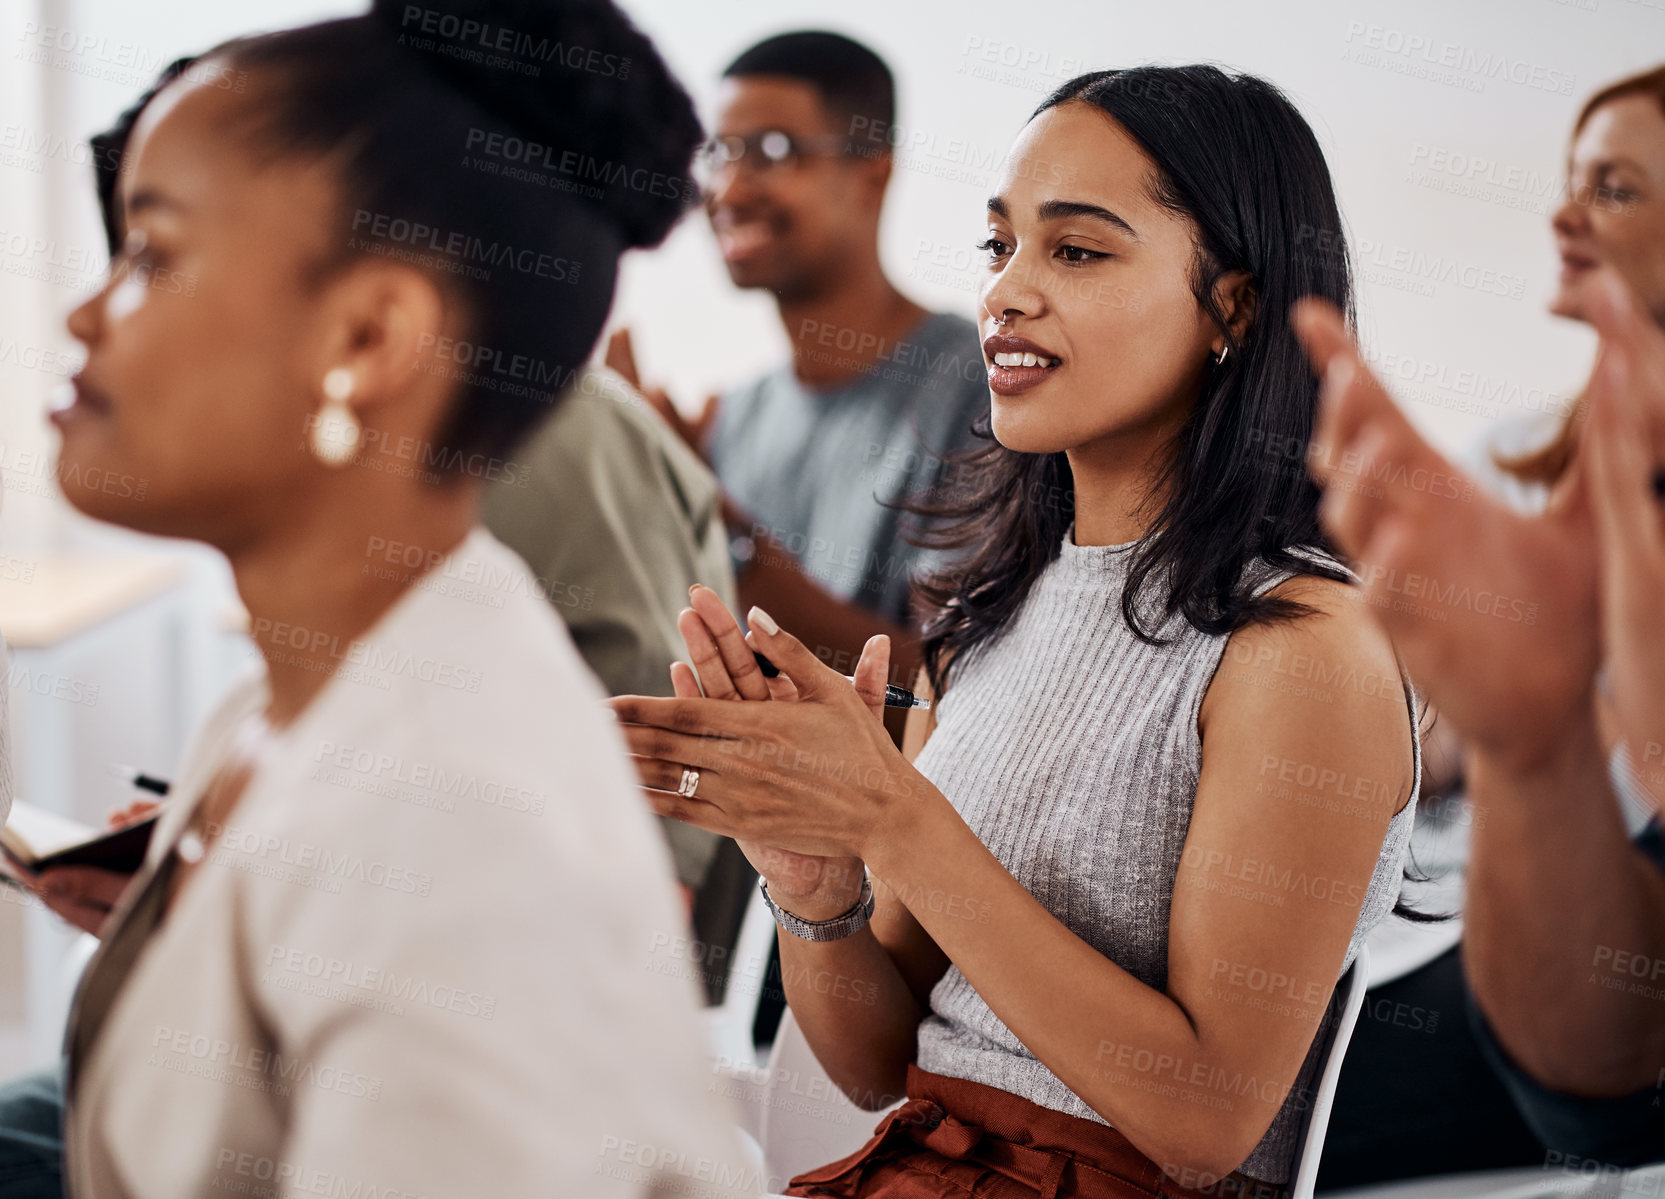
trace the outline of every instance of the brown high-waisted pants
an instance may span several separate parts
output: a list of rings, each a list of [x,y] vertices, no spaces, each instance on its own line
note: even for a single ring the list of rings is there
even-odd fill
[[[853,1155],[795,1177],[786,1194],[864,1199],[1145,1199],[1154,1195],[1179,1199],[1284,1199],[1286,1188],[1234,1174],[1223,1178],[1169,1177],[1116,1130],[1096,1122],[1048,1109],[994,1087],[926,1072],[909,1065],[905,1103],[885,1117],[872,1140]]]

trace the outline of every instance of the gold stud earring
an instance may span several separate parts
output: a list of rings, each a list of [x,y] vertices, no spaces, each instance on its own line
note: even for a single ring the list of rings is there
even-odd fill
[[[352,372],[344,367],[336,367],[327,372],[321,385],[326,401],[314,419],[310,435],[310,447],[315,457],[329,467],[342,467],[353,458],[362,435],[362,426],[356,414],[347,402],[354,390],[355,382]]]

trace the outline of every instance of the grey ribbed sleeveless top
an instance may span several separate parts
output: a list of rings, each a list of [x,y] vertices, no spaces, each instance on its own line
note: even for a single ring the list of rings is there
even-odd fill
[[[1169,643],[1151,646],[1135,637],[1122,616],[1121,597],[1132,546],[1077,547],[1071,531],[1011,622],[996,639],[966,652],[937,710],[937,727],[915,761],[1008,871],[1064,925],[1122,968],[1154,989],[1165,989],[1170,907],[1200,773],[1199,708],[1229,638],[1199,632],[1178,614],[1154,628]],[[951,966],[931,993],[931,1013],[918,1028],[918,1066],[928,1071],[994,1086],[1050,1109],[1107,1124],[1034,1056],[993,1013],[957,968]],[[1289,1097],[1259,1145],[1239,1169],[1266,1182],[1285,1182],[1337,1006],[1334,998]],[[1344,973],[1369,931],[1396,903],[1415,809],[1409,802],[1390,822],[1347,954]],[[1260,564],[1249,575],[1258,594],[1291,577]],[[1407,688],[1407,728],[1420,784],[1415,698]]]

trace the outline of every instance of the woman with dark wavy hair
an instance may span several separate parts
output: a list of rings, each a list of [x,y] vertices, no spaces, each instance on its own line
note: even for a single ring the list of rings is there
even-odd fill
[[[979,307],[992,403],[988,447],[956,474],[954,493],[927,508],[949,521],[930,540],[965,552],[954,569],[924,582],[926,681],[939,706],[914,714],[903,756],[877,722],[888,648],[875,638],[850,684],[757,608],[747,636],[703,593],[683,625],[699,674],[675,669],[679,699],[615,698],[644,785],[659,810],[738,838],[761,873],[777,919],[790,1009],[831,1078],[872,1109],[908,1097],[861,1152],[793,1180],[799,1195],[1073,1195],[1279,1193],[1287,1182],[1341,980],[1368,930],[1395,905],[1420,765],[1417,701],[1318,528],[1318,493],[1305,472],[1318,391],[1287,318],[1299,296],[1350,305],[1348,257],[1328,170],[1312,132],[1284,96],[1262,80],[1200,66],[1096,72],[1070,81],[1045,101],[1019,136],[988,205],[987,271]],[[762,679],[752,651],[770,658],[789,681]],[[863,979],[856,990],[819,985],[827,978]]]
[[[117,903],[77,994],[67,1041],[65,1143],[68,1191],[79,1196],[182,1196],[245,1191],[441,1196],[638,1195],[688,1187],[738,1194],[748,1182],[732,1127],[709,1102],[692,986],[671,946],[685,927],[663,843],[636,793],[601,694],[528,568],[477,523],[482,484],[564,390],[600,332],[624,249],[658,243],[684,210],[678,191],[634,182],[684,178],[701,133],[690,101],[651,45],[608,0],[436,0],[226,43],[176,74],[120,134],[109,222],[120,243],[106,285],[68,318],[88,357],[56,422],[67,499],[91,517],[211,544],[227,555],[263,661],[199,732],[157,826],[147,862]],[[571,179],[508,170],[535,144],[547,161],[583,164]]]

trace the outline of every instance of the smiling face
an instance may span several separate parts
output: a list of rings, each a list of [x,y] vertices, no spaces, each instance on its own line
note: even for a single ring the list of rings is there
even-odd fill
[[[708,186],[705,207],[732,281],[742,288],[766,288],[789,300],[812,294],[848,267],[853,257],[876,255],[878,215],[889,173],[889,158],[883,154],[866,157],[816,153],[759,170],[747,163],[724,166]],[[723,80],[714,136],[747,138],[769,131],[781,131],[797,142],[819,147],[850,136],[849,122],[836,119],[810,85],[780,76],[744,76]],[[884,141],[873,141],[874,149],[885,150]]]
[[[1552,220],[1562,265],[1558,290],[1550,308],[1555,314],[1585,320],[1581,290],[1598,263],[1611,263],[1638,294],[1655,319],[1665,326],[1665,114],[1656,95],[1632,94],[1608,101],[1592,112],[1574,141],[1569,159],[1569,196]]]
[[[1024,453],[1049,453],[1133,440],[1149,451],[1173,437],[1200,391],[1203,374],[1225,340],[1191,290],[1197,242],[1192,222],[1156,200],[1157,167],[1141,147],[1102,109],[1074,100],[1044,111],[1023,130],[1010,152],[989,207],[988,272],[981,293],[981,330],[989,372],[994,436],[1007,448]]]

